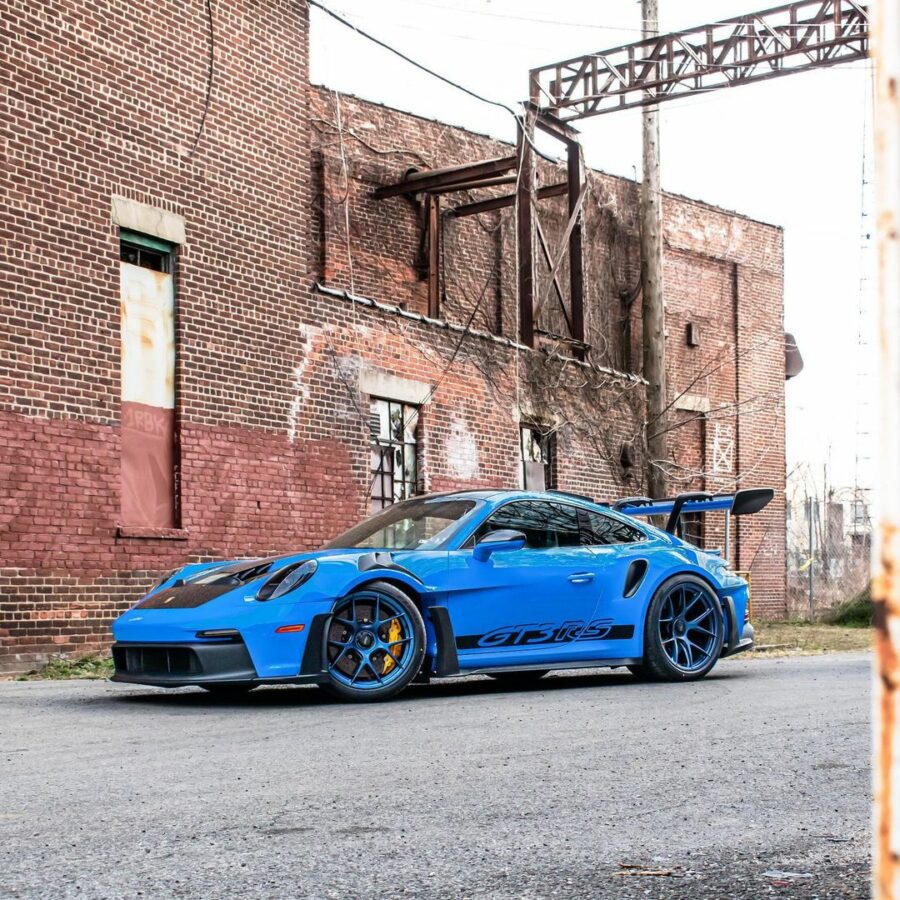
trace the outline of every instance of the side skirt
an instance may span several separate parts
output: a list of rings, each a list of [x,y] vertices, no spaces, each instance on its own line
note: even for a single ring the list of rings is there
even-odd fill
[[[613,668],[641,664],[642,660],[638,658],[622,658],[614,659],[606,658],[601,660],[588,661],[582,660],[557,664],[549,663],[527,665],[495,666],[463,670],[456,673],[459,677],[471,675],[496,673],[500,672],[549,671],[606,668]]]

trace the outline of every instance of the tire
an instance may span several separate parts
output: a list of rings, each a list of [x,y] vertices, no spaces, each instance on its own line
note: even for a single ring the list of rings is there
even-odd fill
[[[329,679],[320,687],[338,699],[357,702],[372,702],[390,699],[400,693],[420,672],[425,652],[425,628],[421,613],[412,600],[402,591],[389,583],[376,581],[365,585],[337,602],[324,630],[323,656]]]
[[[257,686],[252,684],[233,683],[227,684],[208,684],[200,685],[202,689],[214,696],[224,698],[236,698],[241,697],[253,690]]]
[[[550,670],[522,670],[516,671],[486,673],[490,678],[494,679],[503,684],[514,686],[526,686],[535,683],[547,675]]]
[[[649,608],[644,628],[644,657],[642,666],[629,667],[637,676],[659,681],[691,681],[701,679],[714,667],[720,656],[724,641],[725,623],[720,603],[714,591],[706,582],[692,575],[678,575],[658,587]]]

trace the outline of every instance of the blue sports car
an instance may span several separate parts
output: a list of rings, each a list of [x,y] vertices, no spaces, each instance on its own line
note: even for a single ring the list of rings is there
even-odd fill
[[[419,497],[392,505],[339,536],[321,550],[267,558],[187,565],[169,575],[113,624],[115,681],[170,687],[196,685],[215,692],[237,692],[272,683],[315,683],[343,700],[368,701],[392,698],[413,680],[480,673],[515,682],[534,681],[554,669],[624,665],[641,678],[686,682],[706,675],[720,658],[752,647],[753,631],[748,619],[748,586],[717,553],[700,550],[679,537],[682,514],[724,510],[735,516],[756,512],[769,502],[773,491],[759,488],[728,495],[684,494],[669,501],[629,498],[610,506],[564,492],[477,490]],[[643,521],[654,515],[668,517],[664,530]]]

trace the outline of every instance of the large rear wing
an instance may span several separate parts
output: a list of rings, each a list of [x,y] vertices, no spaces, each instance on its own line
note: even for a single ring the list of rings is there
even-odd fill
[[[673,498],[655,500],[645,497],[631,497],[620,500],[612,505],[613,509],[635,517],[668,516],[665,531],[674,534],[680,530],[681,516],[686,513],[704,513],[721,510],[736,516],[755,514],[767,506],[774,496],[773,489],[766,488],[743,489],[731,494],[711,494],[703,492],[682,493]]]

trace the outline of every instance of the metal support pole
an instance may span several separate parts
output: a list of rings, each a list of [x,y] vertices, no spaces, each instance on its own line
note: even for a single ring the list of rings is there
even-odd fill
[[[441,234],[440,211],[440,198],[429,193],[426,197],[427,229],[428,279],[428,315],[433,318],[438,318],[440,314],[440,268],[441,252],[440,248]]]
[[[724,556],[725,561],[730,564],[731,550],[731,514],[730,510],[726,510],[725,515]]]
[[[663,249],[661,225],[661,202],[658,111],[656,106],[646,106],[642,112],[643,140],[643,172],[640,196],[641,226],[641,261],[643,348],[643,374],[648,383],[646,411],[647,429],[647,488],[650,496],[656,498],[666,496],[666,474],[661,465],[667,459],[667,445],[665,421],[666,391],[665,326],[663,290]],[[658,0],[641,0],[644,39],[658,35]]]
[[[875,873],[874,896],[883,900],[900,898],[900,749],[897,730],[900,690],[900,534],[900,87],[900,0],[883,0],[874,7],[873,53],[876,63],[876,141],[877,227],[879,262],[879,419],[877,525],[873,538],[873,598],[875,602],[875,812]]]
[[[809,558],[808,565],[808,604],[810,621],[813,621],[814,615],[814,576],[815,554],[813,513],[815,500],[811,497],[807,497],[808,531]]]
[[[567,141],[568,212],[570,216],[577,213],[577,218],[569,238],[570,292],[571,314],[570,328],[572,339],[583,342],[585,337],[584,320],[584,278],[583,255],[583,204],[580,199],[583,175],[582,155],[580,145],[573,141]],[[584,358],[584,351],[580,347],[575,351],[578,358]]]
[[[526,109],[518,137],[518,161],[519,169],[516,195],[517,211],[518,278],[519,324],[519,339],[525,346],[534,347],[534,255],[533,240],[534,190],[535,176],[533,151],[528,138],[533,141],[535,114],[531,109]]]

